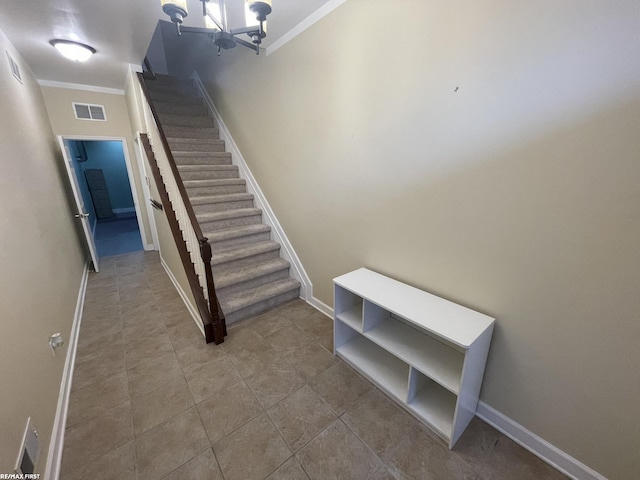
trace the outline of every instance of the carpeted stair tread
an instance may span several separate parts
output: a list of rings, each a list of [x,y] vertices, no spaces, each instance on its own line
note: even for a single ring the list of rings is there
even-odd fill
[[[176,101],[180,98],[200,98],[198,90],[193,86],[182,86],[160,85],[156,85],[148,89],[154,100],[159,99],[170,99],[170,101]]]
[[[209,231],[203,231],[203,235],[208,238],[210,243],[214,243],[238,238],[268,232],[270,232],[271,228],[270,226],[263,223],[260,223],[229,228],[221,230]]]
[[[301,283],[296,280],[291,278],[287,278],[279,281],[269,283],[252,289],[248,291],[243,290],[235,292],[220,300],[223,310],[229,318],[232,313],[256,304],[284,293],[299,289]]]
[[[253,199],[253,195],[249,193],[236,193],[234,194],[218,195],[196,196],[190,197],[192,205],[202,205],[218,203],[235,202],[233,201],[251,200]]]
[[[190,104],[186,105],[181,102],[177,103],[175,102],[153,101],[157,112],[161,114],[164,113],[199,116],[208,116],[208,109],[203,105],[192,105]]]
[[[164,113],[160,112],[159,114],[160,120],[163,125],[195,126],[200,126],[213,127],[214,123],[212,118],[207,116],[196,116],[176,114],[168,113]]]
[[[233,178],[229,179],[220,179],[198,180],[186,180],[183,182],[186,188],[204,187],[211,186],[236,185],[246,185],[246,180],[239,178]]]
[[[222,249],[214,250],[211,263],[213,265],[218,265],[236,260],[242,259],[253,256],[271,252],[280,249],[280,245],[274,241],[264,241],[259,243],[235,246]]]
[[[204,105],[203,99],[201,97],[194,95],[186,95],[172,91],[161,91],[153,89],[149,89],[152,98],[154,102],[161,102],[177,104],[188,105],[193,105],[195,106]]]
[[[188,172],[211,171],[237,171],[238,167],[234,165],[219,165],[212,164],[208,165],[177,165],[180,172],[181,171]]]
[[[260,215],[262,214],[262,210],[258,208],[240,208],[242,209],[222,210],[224,211],[196,214],[197,219],[200,223],[213,222],[225,219],[237,218]]]
[[[170,145],[175,143],[178,146],[183,143],[195,144],[200,145],[211,145],[209,144],[218,145],[223,145],[225,144],[224,140],[219,139],[215,138],[192,138],[184,136],[177,137],[173,137],[169,136],[167,139]]]
[[[200,165],[221,164],[230,165],[232,162],[231,157],[231,153],[227,152],[180,152],[172,151],[175,160],[177,165]]]
[[[282,258],[275,259],[262,262],[247,268],[224,272],[218,275],[214,275],[216,289],[223,289],[227,287],[249,281],[262,276],[266,276],[275,272],[290,268],[290,263],[286,260]]]
[[[163,126],[164,133],[167,137],[184,138],[201,138],[205,139],[212,138],[218,138],[219,132],[218,128],[212,127],[199,127],[177,126]]]

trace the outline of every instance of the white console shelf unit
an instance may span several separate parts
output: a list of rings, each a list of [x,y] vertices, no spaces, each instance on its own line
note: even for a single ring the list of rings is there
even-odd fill
[[[334,352],[378,386],[446,441],[451,449],[475,414],[495,319],[369,270],[362,268],[334,279]]]

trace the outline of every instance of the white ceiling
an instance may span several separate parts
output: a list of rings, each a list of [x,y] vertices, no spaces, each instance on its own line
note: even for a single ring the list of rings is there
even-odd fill
[[[159,0],[0,0],[0,26],[31,68],[37,79],[123,89],[128,64],[141,64],[158,21],[169,19],[162,11]],[[273,12],[268,18],[268,35],[262,45],[267,47],[315,11],[332,0],[273,0]],[[55,38],[74,40],[93,46],[98,52],[88,62],[80,64],[68,60],[59,55],[48,42]],[[244,25],[244,0],[226,0],[230,28]],[[189,14],[184,25],[204,26],[201,2],[197,0],[188,0]]]

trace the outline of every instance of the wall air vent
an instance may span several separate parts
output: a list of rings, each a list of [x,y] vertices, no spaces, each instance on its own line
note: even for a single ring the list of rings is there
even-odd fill
[[[10,67],[10,69],[14,77],[21,83],[23,83],[19,67],[18,65],[9,54],[8,50],[6,52]]]
[[[76,119],[83,120],[106,121],[106,116],[104,106],[100,105],[83,104],[74,102],[72,103]]]

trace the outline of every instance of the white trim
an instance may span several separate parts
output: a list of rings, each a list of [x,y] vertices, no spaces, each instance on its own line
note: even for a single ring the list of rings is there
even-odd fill
[[[227,149],[231,152],[233,163],[239,167],[240,177],[246,180],[248,191],[254,195],[256,206],[262,209],[264,222],[270,225],[273,239],[281,245],[280,253],[282,257],[289,261],[291,265],[290,272],[292,277],[300,281],[301,285],[300,297],[307,301],[312,298],[313,286],[299,258],[281,226],[240,151],[208,93],[196,71],[190,77],[195,81],[196,85],[209,108],[219,129],[221,138],[225,141]]]
[[[329,306],[315,297],[312,296],[307,302],[322,313],[328,316],[333,320],[334,314],[334,309]]]
[[[69,400],[74,368],[79,332],[83,310],[89,270],[89,263],[86,262],[80,285],[72,327],[70,332],[69,345],[65,362],[60,388],[47,459],[44,478],[51,480],[58,480],[60,470]]]
[[[116,89],[112,88],[89,85],[63,82],[38,79],[37,81],[40,86],[44,87],[61,88],[75,90],[89,91],[94,92],[111,94],[118,95],[125,95],[124,89]]]
[[[481,419],[556,469],[575,480],[607,480],[605,477],[553,445],[480,400],[477,407],[476,415]]]
[[[175,287],[197,326],[201,332],[206,339],[206,337],[203,324],[199,314],[189,300],[187,295],[179,283],[171,270],[167,264],[164,260],[161,253],[161,264],[165,270],[171,281]]]
[[[137,190],[133,173],[127,140],[125,137],[107,137],[93,136],[71,135],[59,135],[58,137],[63,140],[80,141],[90,140],[99,141],[121,141],[123,154],[125,159],[125,163],[132,195],[134,203],[134,207],[138,224],[138,229],[140,234],[143,247],[149,244],[144,227],[143,214],[139,204]]]
[[[134,139],[136,156],[138,163],[138,170],[141,176],[140,180],[142,185],[143,194],[145,202],[145,209],[149,223],[152,243],[148,243],[144,248],[148,251],[152,250],[159,251],[159,243],[156,223],[152,208],[149,207],[151,199],[150,184],[149,176],[148,176],[144,159],[147,155],[143,152],[140,140],[140,132],[136,132]]]
[[[140,65],[131,63],[128,64],[128,65],[131,72],[140,73],[144,72],[143,71],[143,68],[141,64]]]
[[[273,53],[317,22],[347,1],[348,0],[330,0],[321,7],[279,38],[266,48],[266,54],[267,56]]]

